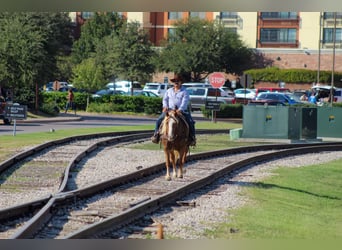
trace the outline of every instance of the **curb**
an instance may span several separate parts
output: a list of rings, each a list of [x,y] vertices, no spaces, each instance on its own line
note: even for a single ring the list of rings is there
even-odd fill
[[[24,120],[17,120],[18,125],[20,123],[49,123],[58,122],[75,121],[79,121],[83,119],[81,116],[75,115],[64,115],[64,114],[57,117],[43,118],[32,118]]]

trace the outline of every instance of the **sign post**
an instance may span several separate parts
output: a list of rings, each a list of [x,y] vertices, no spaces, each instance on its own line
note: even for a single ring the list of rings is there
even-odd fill
[[[215,72],[209,75],[209,81],[212,86],[212,87],[217,89],[223,86],[225,82],[226,81],[225,76],[222,72]],[[216,122],[216,110],[212,109],[212,117],[214,122]],[[217,93],[216,95],[216,103],[217,101]]]
[[[14,120],[13,135],[14,137],[16,134],[16,120],[18,119],[23,120],[21,119],[26,119],[27,115],[27,106],[25,105],[14,104],[12,105],[6,105],[5,108],[5,117],[9,119],[13,119]]]

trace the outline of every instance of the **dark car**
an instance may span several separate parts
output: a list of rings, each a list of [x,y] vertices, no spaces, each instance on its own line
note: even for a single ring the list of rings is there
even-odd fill
[[[291,105],[298,104],[302,103],[298,97],[290,93],[271,92],[261,92],[263,93],[259,93],[256,97],[255,100],[258,101],[266,100],[275,102],[280,103],[284,105]]]
[[[97,98],[101,97],[105,95],[124,95],[125,93],[126,92],[119,90],[107,89],[103,89],[96,92],[96,93],[92,95],[93,98]]]
[[[153,92],[149,91],[143,91],[145,90],[141,91],[137,91],[139,90],[133,92],[135,93],[132,93],[136,96],[143,95],[141,96],[154,97],[161,97]]]

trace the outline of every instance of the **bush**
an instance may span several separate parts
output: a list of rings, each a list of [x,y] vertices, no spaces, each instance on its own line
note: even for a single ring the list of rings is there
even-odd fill
[[[255,69],[247,70],[243,73],[250,75],[254,82],[262,81],[265,82],[277,82],[282,81],[288,83],[311,83],[317,81],[317,70],[295,69],[281,69],[274,67],[269,67],[271,68]],[[319,83],[331,83],[331,71],[320,71],[320,76]],[[338,72],[334,72],[334,76],[336,87],[341,82],[338,80],[342,78],[342,73]]]
[[[40,108],[41,111],[46,114],[53,116],[57,116],[59,114],[60,110],[54,103],[47,103],[43,104]]]
[[[219,118],[242,118],[243,106],[242,104],[221,104],[220,107],[220,111],[217,111],[216,113],[216,117]],[[203,108],[201,108],[203,116],[207,118],[211,118],[212,114],[212,112],[211,110],[207,110]]]

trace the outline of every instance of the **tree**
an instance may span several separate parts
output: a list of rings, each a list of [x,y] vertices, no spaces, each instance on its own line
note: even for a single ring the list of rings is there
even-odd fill
[[[117,13],[110,12],[106,13],[101,13],[95,12],[93,17],[86,22],[81,28],[81,36],[74,44],[72,50],[73,51],[72,55],[74,63],[80,63],[81,61],[90,57],[94,57],[94,53],[96,52],[96,46],[107,36],[111,35],[112,33],[116,34],[122,27],[126,21],[126,20]]]
[[[150,78],[155,69],[153,58],[156,54],[151,45],[148,35],[140,26],[137,22],[128,23],[116,34],[114,34],[106,40],[106,49],[102,48],[102,51],[107,51],[107,55],[105,60],[107,65],[111,67],[109,74],[114,75],[129,80],[143,81]]]
[[[74,69],[73,70],[73,76],[72,80],[74,85],[76,88],[84,90],[88,93],[94,92],[95,91],[104,87],[105,81],[102,71],[101,67],[98,67],[96,63],[94,58],[87,58],[89,59],[84,59],[80,64],[76,65]],[[88,94],[87,104],[87,108],[88,108],[89,100],[89,96]]]
[[[4,12],[0,14],[0,77],[2,84],[9,88],[14,89],[16,101],[25,104],[32,108],[35,90],[54,76],[56,69],[56,59],[57,55],[65,53],[66,49],[71,43],[71,24],[68,15],[64,13],[36,13],[32,12],[14,13],[8,13]],[[37,107],[37,95],[36,97],[36,109]],[[24,93],[30,93],[30,95],[22,94]]]
[[[222,25],[213,21],[202,20],[198,18],[191,18],[189,19],[180,21],[175,24],[174,32],[170,34],[167,41],[165,41],[165,47],[159,55],[157,63],[159,70],[163,71],[180,73],[186,76],[188,81],[201,81],[206,78],[209,74],[215,71],[221,71],[229,73],[239,73],[244,66],[244,62],[247,61],[251,54],[249,50],[240,39],[238,35],[225,29]]]

